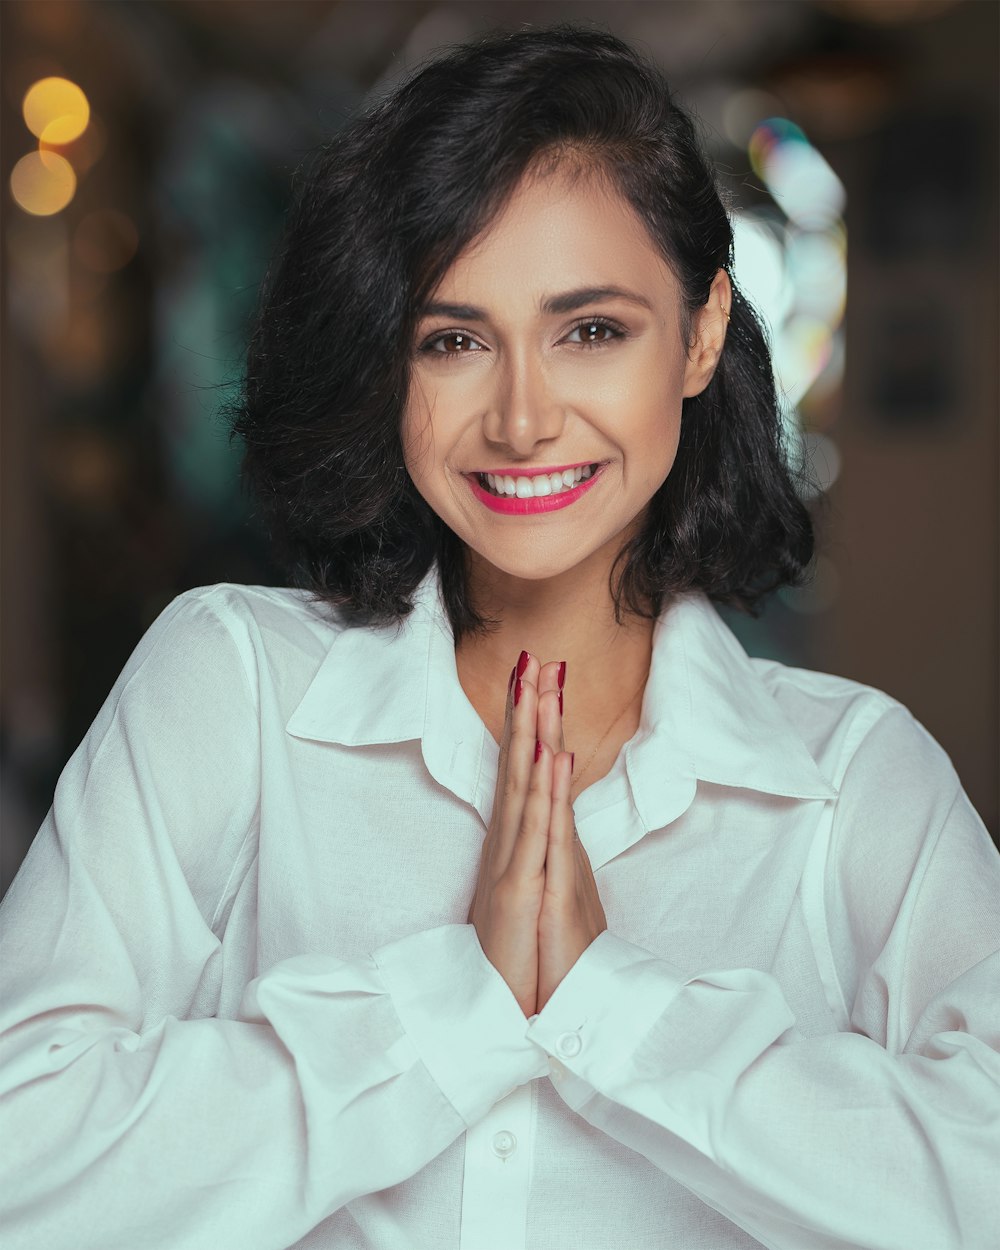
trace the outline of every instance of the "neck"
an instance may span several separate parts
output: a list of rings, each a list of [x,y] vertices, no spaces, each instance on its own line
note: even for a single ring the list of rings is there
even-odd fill
[[[502,723],[509,673],[522,647],[543,662],[566,660],[565,723],[567,747],[585,747],[623,710],[622,703],[642,684],[649,670],[654,621],[629,614],[618,625],[608,584],[609,566],[606,560],[584,562],[568,572],[548,579],[525,580],[470,560],[470,586],[475,609],[501,622],[496,630],[483,637],[464,638],[455,649],[459,675],[467,692],[474,690],[494,721]]]

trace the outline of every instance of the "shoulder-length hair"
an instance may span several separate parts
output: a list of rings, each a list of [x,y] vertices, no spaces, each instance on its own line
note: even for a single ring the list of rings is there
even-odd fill
[[[357,620],[376,625],[400,622],[412,608],[412,594],[436,559],[455,640],[492,626],[472,608],[462,543],[417,493],[404,466],[400,428],[419,310],[456,257],[491,223],[528,170],[563,154],[604,175],[636,211],[680,283],[688,312],[706,304],[716,271],[732,268],[732,228],[692,122],[656,69],[618,39],[598,31],[560,26],[489,35],[432,61],[331,139],[300,174],[283,241],[267,277],[249,346],[245,384],[232,416],[234,433],[244,439],[244,476],[255,491],[292,580]],[[763,593],[800,581],[812,553],[812,526],[787,470],[768,346],[754,312],[735,286],[727,340],[713,379],[700,395],[684,400],[679,447],[671,473],[650,502],[645,528],[619,552],[609,584],[620,624],[623,608],[646,618],[658,615],[668,595],[698,589],[719,602],[752,611]]]

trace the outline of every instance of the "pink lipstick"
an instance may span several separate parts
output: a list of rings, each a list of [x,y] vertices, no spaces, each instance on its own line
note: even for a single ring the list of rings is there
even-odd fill
[[[603,473],[605,465],[600,463],[591,476],[570,489],[545,496],[523,498],[516,496],[501,496],[493,494],[479,483],[479,474],[475,473],[466,475],[474,495],[493,512],[509,515],[529,515],[549,512],[563,508],[575,502],[589,490]],[[528,471],[523,469],[509,476],[532,477],[545,473],[555,472],[557,470],[540,470]]]

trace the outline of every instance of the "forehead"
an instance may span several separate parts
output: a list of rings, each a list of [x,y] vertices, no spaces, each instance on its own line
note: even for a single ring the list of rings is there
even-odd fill
[[[644,294],[655,306],[673,307],[679,293],[674,275],[636,212],[605,179],[593,174],[556,171],[526,175],[489,226],[458,256],[437,287],[434,296],[456,302],[493,303],[539,307],[543,299],[557,292],[587,287],[624,286]]]

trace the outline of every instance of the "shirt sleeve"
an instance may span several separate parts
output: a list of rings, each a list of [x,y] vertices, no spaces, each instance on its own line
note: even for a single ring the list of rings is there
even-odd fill
[[[729,969],[691,974],[605,931],[585,952],[527,1031],[549,1054],[551,1080],[567,1104],[590,1123],[640,1153],[772,1250],[899,1250],[996,1250],[998,1225],[997,1182],[1000,1146],[1000,859],[941,750],[901,708],[880,722],[849,766],[840,793],[826,869],[826,923],[840,974],[847,1024],[842,1032],[804,1037],[776,979],[759,969]]]
[[[253,679],[231,634],[203,592],[174,601],[141,642],[91,730],[60,779],[52,809],[0,910],[0,1216],[5,1250],[248,1247],[287,1248],[351,1198],[396,1184],[419,1171],[509,1091],[548,1070],[544,1053],[525,1039],[526,1020],[468,925],[447,925],[403,938],[354,961],[308,953],[282,961],[245,986],[240,1001],[219,1015],[228,901],[239,888],[251,888],[261,756]]]

